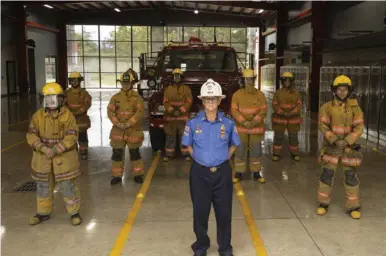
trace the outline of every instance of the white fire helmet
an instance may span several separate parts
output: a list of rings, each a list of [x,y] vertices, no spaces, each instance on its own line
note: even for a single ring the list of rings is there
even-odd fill
[[[201,99],[204,97],[219,97],[223,99],[227,96],[223,95],[222,94],[222,89],[219,83],[218,83],[211,79],[209,79],[201,86],[200,96],[197,97]]]

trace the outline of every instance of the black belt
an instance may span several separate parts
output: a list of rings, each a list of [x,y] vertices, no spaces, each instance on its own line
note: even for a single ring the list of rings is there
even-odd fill
[[[223,165],[228,163],[230,161],[226,160],[228,161],[225,161],[219,165],[218,166],[214,166],[210,167],[202,165],[199,163],[195,161],[195,163],[201,167],[201,168],[208,169],[212,172],[214,173],[215,172],[219,170]]]

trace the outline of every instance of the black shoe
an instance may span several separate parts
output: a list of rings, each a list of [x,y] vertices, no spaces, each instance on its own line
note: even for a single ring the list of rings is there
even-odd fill
[[[219,256],[234,256],[234,254],[230,252],[221,252],[220,251]]]
[[[235,174],[235,178],[239,179],[237,180],[242,180],[243,176],[243,174],[239,172],[236,172]]]
[[[122,183],[122,177],[113,177],[111,180],[111,185],[115,185],[121,183]]]
[[[135,183],[142,184],[143,182],[143,175],[138,175],[140,176],[135,176],[134,179]]]
[[[198,253],[194,253],[194,255],[192,256],[207,256],[207,252],[202,252]]]

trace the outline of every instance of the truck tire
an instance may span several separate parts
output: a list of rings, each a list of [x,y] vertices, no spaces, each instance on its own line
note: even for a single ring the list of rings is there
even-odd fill
[[[151,146],[154,151],[158,151],[159,150],[164,151],[166,136],[163,129],[161,128],[159,128],[149,127],[149,131]]]

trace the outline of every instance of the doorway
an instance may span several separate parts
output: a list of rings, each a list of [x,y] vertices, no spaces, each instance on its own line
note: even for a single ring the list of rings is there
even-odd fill
[[[6,70],[7,88],[7,93],[8,95],[12,95],[17,93],[16,72],[16,61],[6,61]]]
[[[29,92],[34,93],[36,93],[36,82],[35,63],[35,49],[33,48],[28,48],[28,67],[29,85]]]

